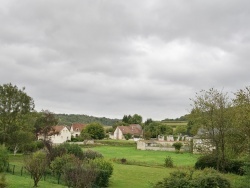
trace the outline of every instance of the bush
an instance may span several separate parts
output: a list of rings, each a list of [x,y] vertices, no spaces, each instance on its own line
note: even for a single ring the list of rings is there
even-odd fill
[[[9,159],[8,155],[8,151],[5,146],[0,145],[0,172],[3,172],[4,170],[4,168],[7,164]]]
[[[190,173],[185,172],[181,171],[176,171],[172,173],[170,173],[170,176],[161,181],[156,184],[155,184],[154,188],[229,188],[231,187],[230,182],[226,179],[220,176],[220,175],[217,171],[209,169],[206,169],[203,171],[195,177],[193,179],[193,171],[190,171]]]
[[[97,158],[101,158],[104,156],[102,154],[96,151],[91,150],[87,150],[83,152],[83,157],[81,158],[85,159],[89,159],[88,160],[92,159],[92,160]]]
[[[218,158],[216,156],[212,155],[205,155],[200,157],[199,157],[196,163],[195,164],[195,169],[198,169],[203,170],[205,168],[211,168],[216,169],[217,167],[217,162]]]
[[[244,161],[240,160],[228,160],[225,167],[225,172],[233,173],[239,175],[244,175],[245,172],[244,167],[245,164]]]
[[[79,159],[75,157],[75,156],[71,154],[72,155],[68,154],[66,154],[60,157],[59,156],[57,157],[51,162],[50,167],[53,173],[57,175],[61,175],[63,173],[65,165],[68,165],[78,161]]]
[[[239,175],[243,175],[244,173],[244,161],[238,160],[232,160],[226,159],[224,170],[221,166],[219,166],[219,170],[227,173],[233,173]],[[218,157],[217,157],[214,155],[204,155],[199,158],[195,164],[195,169],[201,169],[201,170],[205,168],[210,168],[217,169],[217,163]]]
[[[7,185],[6,179],[4,174],[2,174],[0,180],[0,188],[4,188],[8,186]]]
[[[171,175],[167,178],[164,178],[164,180],[157,183],[156,184],[154,187],[155,188],[189,188],[190,186],[189,177],[187,173],[185,172],[180,171],[176,171],[172,173],[169,174]]]
[[[171,167],[175,166],[173,164],[173,159],[169,156],[168,155],[165,159],[165,167],[173,168]]]
[[[98,173],[95,181],[95,185],[98,187],[108,187],[109,182],[109,178],[110,178],[113,172],[113,167],[111,163],[103,159],[98,158],[96,159],[91,161],[91,165],[98,169]]]
[[[228,180],[224,178],[216,171],[212,169],[206,169],[201,173],[197,176],[197,177],[193,179],[191,183],[191,187],[202,188],[230,188],[231,186],[229,180]]]
[[[96,169],[91,167],[90,165],[79,160],[75,161],[75,163],[69,164],[67,164],[64,168],[63,177],[65,182],[68,187],[77,188],[86,188],[95,187],[93,186],[97,176],[98,172]]]
[[[180,150],[183,145],[181,142],[176,142],[172,145],[174,146],[176,151],[180,151]]]

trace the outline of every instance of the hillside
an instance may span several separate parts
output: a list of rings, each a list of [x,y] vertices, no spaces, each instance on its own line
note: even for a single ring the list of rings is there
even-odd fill
[[[59,120],[59,124],[67,125],[71,125],[73,123],[82,123],[86,124],[94,122],[97,122],[103,125],[107,126],[111,126],[115,124],[118,120],[119,119],[112,119],[104,117],[97,117],[85,115],[75,114],[55,114],[55,115]]]

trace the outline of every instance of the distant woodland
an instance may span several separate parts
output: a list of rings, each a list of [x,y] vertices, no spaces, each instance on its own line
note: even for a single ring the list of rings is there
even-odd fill
[[[105,126],[111,126],[115,124],[115,123],[119,121],[119,119],[112,119],[104,117],[97,117],[85,115],[75,114],[55,114],[55,115],[58,119],[59,120],[59,124],[66,125],[71,125],[73,123],[81,123],[88,124],[93,122],[97,122]]]

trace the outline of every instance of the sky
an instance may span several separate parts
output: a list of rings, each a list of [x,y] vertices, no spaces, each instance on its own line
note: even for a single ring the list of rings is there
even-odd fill
[[[250,0],[242,0],[135,0],[131,1],[119,0],[21,0],[0,0],[0,85],[10,83],[20,88],[24,87],[27,94],[34,99],[36,111],[47,110],[55,113],[76,114],[85,114],[99,117],[116,118],[120,119],[125,115],[140,114],[144,119],[162,120],[166,118],[177,118],[189,113],[191,109],[191,103],[190,98],[194,98],[196,93],[203,89],[215,88],[224,92],[232,93],[249,86],[250,80]]]

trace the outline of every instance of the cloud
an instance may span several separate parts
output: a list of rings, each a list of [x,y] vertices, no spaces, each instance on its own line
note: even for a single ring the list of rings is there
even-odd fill
[[[188,113],[190,100],[197,91],[213,87],[231,92],[249,85],[249,39],[250,27],[248,23],[250,2],[246,0],[234,1],[201,1],[193,0],[188,2],[184,0],[172,1],[163,1],[137,0],[132,2],[117,0],[105,1],[101,0],[73,1],[57,0],[53,1],[43,0],[25,0],[21,3],[15,0],[2,0],[0,7],[0,19],[1,23],[0,38],[0,84],[12,82],[20,87],[26,86],[28,94],[34,98],[37,110],[48,109],[55,112],[66,113],[75,113],[120,118],[125,114],[141,114],[144,118],[163,119],[168,117],[175,118]]]

